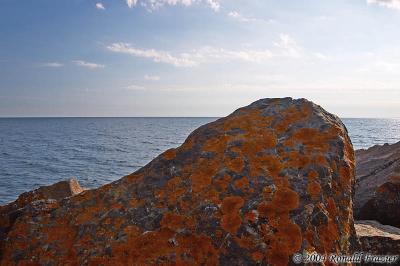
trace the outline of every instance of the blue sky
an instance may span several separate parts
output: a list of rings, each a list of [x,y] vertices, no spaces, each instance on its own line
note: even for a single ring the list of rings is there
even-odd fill
[[[343,117],[400,117],[400,33],[400,0],[231,0],[105,0],[101,1],[81,0],[0,0],[0,116],[223,116],[242,106],[260,98],[288,96],[313,100],[330,111]]]

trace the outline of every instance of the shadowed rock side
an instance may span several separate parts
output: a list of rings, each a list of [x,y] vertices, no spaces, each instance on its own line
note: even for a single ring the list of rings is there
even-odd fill
[[[399,255],[400,247],[400,229],[392,226],[383,225],[375,221],[356,221],[355,225],[356,231],[361,243],[362,251],[372,254],[389,255]]]
[[[400,212],[394,210],[400,209],[400,142],[392,145],[377,145],[367,150],[360,150],[356,151],[357,163],[356,175],[357,179],[354,210],[356,219],[365,220],[376,220],[381,223],[400,227]]]
[[[322,253],[351,253],[351,243],[356,240],[352,211],[352,197],[354,181],[354,152],[342,121],[305,99],[296,100],[286,99],[263,99],[236,111],[232,114],[195,130],[179,148],[166,151],[140,170],[115,182],[94,190],[90,190],[56,203],[42,202],[40,206],[31,206],[17,219],[4,244],[2,266],[22,262],[38,262],[42,264],[125,265],[171,265],[252,265],[259,263],[266,265],[288,265],[293,253],[304,250]]]

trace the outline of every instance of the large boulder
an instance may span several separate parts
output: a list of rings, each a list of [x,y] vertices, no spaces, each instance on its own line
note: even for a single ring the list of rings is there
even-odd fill
[[[356,169],[356,178],[357,182],[355,192],[355,203],[354,210],[356,219],[365,220],[376,220],[383,224],[391,225],[400,227],[400,212],[394,210],[400,209],[400,142],[392,145],[377,145],[369,149],[356,151],[357,164]]]
[[[352,199],[354,180],[354,152],[345,127],[339,119],[307,100],[279,99],[262,99],[223,118],[203,126],[193,132],[180,147],[166,151],[140,170],[117,181],[94,190],[89,190],[58,203],[44,202],[28,209],[15,222],[3,247],[3,256],[1,263],[5,265],[18,263],[116,265],[172,264],[185,265],[253,265],[259,263],[267,265],[287,265],[291,260],[292,254],[303,251],[347,254],[352,252],[352,243],[356,241],[352,210]]]
[[[371,221],[366,220],[362,221],[355,221],[355,227],[357,235],[361,243],[361,250],[365,253],[373,254],[378,255],[399,255],[400,247],[400,229],[398,228],[386,225],[383,225],[376,221]]]

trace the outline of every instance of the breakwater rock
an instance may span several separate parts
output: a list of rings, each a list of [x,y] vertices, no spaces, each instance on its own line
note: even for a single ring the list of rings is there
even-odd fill
[[[352,200],[354,181],[354,151],[346,130],[340,119],[307,100],[279,99],[262,99],[236,111],[230,115],[194,130],[180,147],[166,151],[138,171],[119,180],[94,190],[88,190],[60,201],[40,201],[25,207],[10,229],[1,247],[1,265],[27,264],[58,265],[204,265],[288,265],[294,253],[305,251],[327,254],[332,253],[350,254],[356,239],[352,210]]]
[[[361,250],[365,252],[370,254],[391,255],[399,255],[400,247],[400,229],[395,227],[380,224],[379,222],[375,221],[363,220],[365,221],[356,221],[355,225],[356,231],[361,243]]]
[[[36,204],[40,204],[42,202],[56,202],[68,197],[76,195],[85,190],[81,187],[78,182],[75,178],[71,178],[71,179],[63,181],[58,182],[49,186],[43,186],[35,190],[21,194],[16,201],[0,207],[0,252],[1,250],[1,245],[5,242],[5,238],[6,238],[9,231],[13,226],[14,222],[22,215],[25,210]],[[1,257],[1,251],[0,253],[0,259]]]
[[[356,151],[357,164],[356,169],[356,176],[357,180],[355,192],[355,207],[354,205],[355,218],[361,220],[376,220],[383,224],[400,227],[400,212],[398,211],[400,207],[400,142],[392,145],[387,144],[383,145],[377,145],[366,150],[360,150]]]

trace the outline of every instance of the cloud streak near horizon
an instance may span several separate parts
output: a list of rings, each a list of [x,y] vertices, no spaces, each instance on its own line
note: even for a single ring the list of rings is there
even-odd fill
[[[126,0],[126,3],[129,8],[132,8],[139,4],[144,7],[149,11],[157,10],[158,9],[165,6],[175,6],[179,5],[186,6],[186,7],[195,4],[203,3],[210,7],[213,11],[218,12],[221,8],[219,0]]]
[[[397,9],[400,10],[400,0],[367,0],[367,3],[370,4],[378,4],[378,5],[393,9]]]
[[[105,68],[105,65],[101,64],[94,63],[90,62],[88,62],[81,60],[74,60],[71,62],[78,66],[84,67],[90,69]]]
[[[64,64],[57,62],[48,62],[46,63],[41,64],[42,67],[59,68],[64,66]]]
[[[268,49],[258,50],[252,49],[230,50],[232,49],[217,48],[210,46],[204,46],[198,49],[194,49],[188,52],[184,52],[175,54],[167,51],[152,49],[142,49],[135,47],[129,43],[113,43],[106,47],[109,51],[122,54],[127,54],[136,57],[150,59],[157,63],[164,63],[172,65],[176,67],[193,67],[207,63],[218,63],[232,61],[239,61],[255,63],[264,63],[275,57],[299,58],[303,55],[302,48],[288,35],[282,33],[279,37],[279,41],[273,43],[275,50]]]

